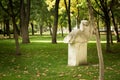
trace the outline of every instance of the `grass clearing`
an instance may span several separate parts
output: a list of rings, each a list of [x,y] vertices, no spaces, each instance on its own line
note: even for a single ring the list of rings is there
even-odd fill
[[[22,56],[16,56],[14,55],[15,49],[14,39],[0,39],[0,80],[98,80],[98,69],[99,71],[98,64],[98,59],[96,45],[95,43],[88,43],[88,65],[84,65],[75,67],[67,66],[67,44],[60,42],[64,39],[59,36],[58,37],[59,43],[57,44],[51,44],[51,37],[49,36],[30,36],[31,42],[30,44],[20,44]],[[105,52],[105,43],[102,43],[103,53],[104,57],[105,69],[105,80],[120,80],[120,57],[119,59],[120,53],[119,49],[120,51],[119,43],[117,44],[112,45],[112,50],[114,51],[110,54]]]

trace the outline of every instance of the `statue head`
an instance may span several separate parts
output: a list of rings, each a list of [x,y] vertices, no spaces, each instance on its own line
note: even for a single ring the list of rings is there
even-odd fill
[[[86,30],[84,29],[89,26],[89,22],[86,20],[82,20],[80,24],[80,30],[82,31]]]

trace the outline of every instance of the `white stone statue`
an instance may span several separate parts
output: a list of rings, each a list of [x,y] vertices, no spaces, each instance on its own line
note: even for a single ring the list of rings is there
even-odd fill
[[[87,64],[87,44],[88,40],[91,35],[91,28],[89,26],[89,22],[86,20],[82,20],[80,25],[80,29],[78,29],[74,30],[67,35],[64,39],[64,43],[68,43],[68,65],[71,66],[77,66],[81,64]]]

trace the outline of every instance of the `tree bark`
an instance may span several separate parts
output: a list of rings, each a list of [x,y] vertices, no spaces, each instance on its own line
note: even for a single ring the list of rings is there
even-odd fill
[[[70,12],[70,8],[71,0],[69,0],[68,5],[68,19],[69,31],[70,33],[72,31],[71,26],[71,19]]]
[[[112,22],[113,23],[116,34],[117,42],[120,42],[119,33],[118,32],[118,28],[115,21],[114,15],[112,9],[111,10]]]
[[[4,38],[6,35],[6,28],[5,21],[4,19],[4,25],[3,34]]]
[[[25,7],[24,0],[20,0],[21,7],[20,8],[20,15],[21,13],[20,18],[21,29],[22,43],[30,43],[29,36],[28,27],[29,23],[30,11],[30,0],[27,0],[27,7]]]
[[[9,38],[11,38],[10,31],[9,20],[6,20],[6,32],[8,37],[9,35]]]
[[[110,45],[111,41],[110,43],[111,39],[111,33],[110,28],[111,30],[110,25],[110,20],[109,11],[110,11],[108,6],[112,6],[112,4],[113,0],[112,0],[110,5],[108,5],[107,0],[95,0],[96,3],[100,9],[103,13],[103,16],[102,14],[98,12],[93,8],[95,11],[96,12],[100,15],[102,16],[104,23],[105,21],[106,32],[107,36],[106,34],[106,42],[107,40],[106,47],[106,51],[109,52],[110,50]]]
[[[55,4],[55,8],[54,21],[53,33],[52,38],[52,43],[55,44],[57,43],[57,38],[56,40],[57,36],[57,32],[58,22],[58,14],[59,2],[61,0],[56,0]]]
[[[95,24],[94,16],[93,12],[92,5],[90,0],[87,0],[87,2],[89,13],[90,26],[92,27],[92,25],[95,29],[95,31],[96,35],[95,33],[96,39],[97,42],[96,42],[98,54],[99,62],[99,80],[104,80],[104,64],[103,59],[102,50],[100,42],[99,34],[97,28]]]
[[[61,24],[61,30],[62,38],[64,36],[63,31],[63,26]]]
[[[43,26],[41,24],[40,26],[40,34],[42,37],[43,30]]]
[[[52,28],[51,23],[49,23],[49,28],[50,34],[52,37]]]
[[[77,6],[77,18],[76,16],[77,19],[76,24],[77,22],[77,27],[79,30],[80,22],[80,15],[79,17],[80,12],[79,14],[80,10],[79,6]],[[77,1],[77,5],[80,3],[78,2],[80,1],[76,0]]]
[[[16,55],[20,55],[21,54],[20,51],[19,42],[18,37],[17,28],[16,28],[17,26],[14,15],[12,18],[13,24],[14,35],[16,47]]]
[[[70,33],[72,30],[71,26],[71,22],[70,11],[70,6],[71,0],[68,1],[68,7],[66,1],[67,0],[64,0],[65,5],[68,18],[68,28]]]
[[[13,3],[13,1],[11,0],[9,0],[7,7],[10,7],[8,9],[4,8],[4,7],[0,1],[0,5],[2,8],[12,19],[13,26],[14,36],[16,48],[16,55],[20,55],[21,53],[20,54],[20,49],[18,37],[17,26],[15,18],[17,14],[17,13],[14,12]]]
[[[33,36],[34,34],[34,28],[33,23],[31,23],[32,33]]]
[[[101,37],[100,34],[100,27],[99,23],[100,19],[98,13],[97,15],[97,23],[98,29],[99,37]],[[99,13],[99,10],[98,11]]]
[[[11,12],[11,16],[13,24],[14,35],[16,47],[16,55],[20,55],[21,53],[20,54],[20,49],[18,37],[17,26],[15,18],[15,14],[13,10],[13,6],[12,2],[13,4],[12,0],[9,0],[10,8]]]
[[[107,41],[106,47],[106,51],[109,52],[110,50],[110,40],[111,34],[110,36],[111,32],[110,25],[110,20],[109,15],[106,14],[105,17],[105,23],[107,31],[106,39]],[[106,12],[105,11],[105,13],[106,13]]]

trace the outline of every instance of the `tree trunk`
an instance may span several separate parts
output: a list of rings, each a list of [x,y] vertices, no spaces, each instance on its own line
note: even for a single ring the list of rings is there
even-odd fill
[[[11,39],[10,32],[9,20],[6,20],[6,32],[8,37],[9,35],[9,39],[10,37]]]
[[[13,28],[15,41],[16,47],[16,55],[20,55],[21,53],[20,52],[20,48],[18,38],[17,26],[15,18],[15,14],[13,10],[13,4],[12,0],[9,0],[10,8],[11,12],[11,16],[13,24]]]
[[[72,31],[71,27],[71,23],[70,10],[70,6],[71,0],[69,0],[68,4],[69,2],[68,7],[68,19],[69,31],[70,33]]]
[[[52,37],[52,28],[51,23],[49,23],[49,28],[50,34]]]
[[[14,10],[13,5],[14,5],[12,0],[8,0],[8,4],[7,7],[9,7],[8,10],[5,9],[1,2],[0,1],[0,5],[2,8],[12,19],[13,26],[14,36],[16,48],[16,55],[20,55],[20,50],[18,38],[17,27],[17,26],[15,18],[17,14],[17,13],[14,12]]]
[[[16,55],[20,55],[21,54],[20,51],[19,43],[18,38],[17,28],[16,28],[17,26],[14,15],[12,18],[13,25],[14,35],[16,47]]]
[[[61,24],[61,30],[62,38],[64,36],[63,31],[63,26]]]
[[[31,23],[32,33],[33,36],[34,34],[34,30],[33,23]]]
[[[56,40],[57,36],[57,32],[58,22],[58,14],[59,2],[61,0],[56,0],[55,4],[55,8],[54,21],[53,33],[52,38],[52,43],[55,44],[57,43],[57,38]]]
[[[106,51],[109,52],[110,50],[110,39],[111,35],[109,34],[111,34],[110,25],[110,20],[109,15],[105,15],[105,23],[107,31],[106,39],[107,41],[106,47]]]
[[[21,13],[20,18],[21,29],[22,43],[30,43],[29,36],[28,27],[29,23],[30,11],[30,0],[27,0],[27,7],[25,7],[24,0],[20,0],[21,4],[20,2],[21,6],[20,9],[20,15]]]
[[[112,21],[112,22],[114,26],[115,32],[116,32],[117,42],[120,42],[119,33],[118,32],[118,28],[115,21],[114,15],[112,9],[111,9]]]
[[[41,24],[40,26],[40,34],[42,37],[43,30],[43,26]]]
[[[110,29],[110,43],[113,44],[113,42],[112,31]]]
[[[98,14],[102,16],[104,23],[105,21],[105,26],[107,31],[106,32],[107,36],[106,34],[106,42],[107,40],[106,47],[106,51],[109,52],[110,50],[110,42],[111,44],[110,40],[111,38],[109,37],[111,37],[110,33],[111,35],[110,28],[110,18],[109,14],[110,10],[109,7],[114,6],[112,5],[114,0],[111,1],[111,4],[108,3],[107,0],[95,0],[95,1],[99,6],[100,9],[103,13],[103,15],[100,13],[96,11]],[[95,9],[94,8],[94,10],[95,10]]]
[[[64,0],[65,5],[68,18],[68,28],[70,33],[72,31],[71,27],[71,23],[70,10],[70,6],[71,0],[68,1],[68,7],[66,1],[67,0]]]
[[[2,25],[2,23],[0,23],[0,34],[3,34]]]
[[[95,27],[95,32],[96,34],[95,33],[96,39],[97,42],[96,42],[98,54],[99,62],[99,80],[104,80],[104,64],[103,59],[102,50],[100,42],[100,40],[98,32],[97,27],[94,26],[96,26],[95,23],[93,11],[92,7],[91,2],[90,0],[87,0],[88,10],[89,8],[89,16],[90,24],[91,28],[92,26]]]
[[[79,14],[80,10],[79,6],[77,6],[77,18],[76,16],[77,19],[76,24],[77,22],[77,27],[79,30],[80,22],[80,15],[79,17],[80,12]],[[78,2],[80,1],[76,0],[77,1],[77,5],[80,3]]]
[[[99,23],[100,19],[99,21],[99,15],[97,15],[97,20],[98,32],[100,38],[100,28]],[[99,10],[98,11],[99,13]]]
[[[6,28],[5,21],[4,19],[4,25],[3,34],[4,38],[6,35]]]

